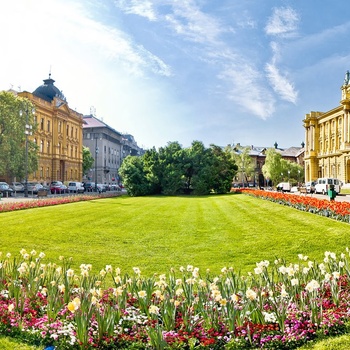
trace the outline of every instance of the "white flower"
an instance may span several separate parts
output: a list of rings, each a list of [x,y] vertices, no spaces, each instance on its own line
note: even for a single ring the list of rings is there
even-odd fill
[[[74,275],[74,270],[72,269],[68,269],[66,273],[68,277],[73,277]]]
[[[278,271],[283,274],[286,274],[287,272],[287,271],[286,267],[282,265],[282,266],[279,267]]]
[[[292,280],[291,278],[291,285],[293,286],[297,286],[299,284],[299,280],[297,278],[293,278]]]
[[[264,316],[265,322],[270,323],[275,323],[277,320],[275,313],[272,313],[262,312]]]
[[[263,272],[262,268],[259,266],[255,268],[254,267],[254,271],[256,275],[262,274]]]
[[[140,275],[141,273],[140,269],[137,267],[133,267],[133,270],[135,274]]]
[[[339,279],[340,275],[341,274],[337,271],[334,271],[332,274],[334,279],[337,279],[335,280]]]
[[[142,290],[138,292],[138,296],[141,298],[145,298],[147,294],[146,291]]]
[[[255,293],[252,289],[248,288],[246,291],[246,297],[251,300],[255,300],[257,295],[256,292]]]
[[[315,291],[320,287],[319,283],[315,280],[312,280],[306,285],[305,290],[308,290],[306,291],[311,292]]]
[[[192,272],[193,270],[193,266],[191,265],[187,265],[187,270],[188,272]]]
[[[330,280],[331,276],[329,273],[326,273],[324,277],[324,281],[326,281],[326,282]]]
[[[154,314],[158,315],[159,313],[159,307],[158,307],[155,305],[150,305],[149,310],[150,314]]]
[[[285,287],[286,286],[282,285],[281,292],[281,297],[284,298],[288,297],[288,293],[286,292]]]

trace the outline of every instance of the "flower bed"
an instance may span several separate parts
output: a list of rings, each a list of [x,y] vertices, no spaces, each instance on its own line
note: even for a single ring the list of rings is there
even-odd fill
[[[44,198],[22,201],[4,202],[0,202],[0,212],[7,212],[17,210],[21,210],[25,209],[42,207],[49,206],[64,204],[97,199],[102,198],[106,198],[115,197],[120,195],[113,192],[109,193],[104,193],[96,195],[77,195],[57,197],[48,198],[42,199]]]
[[[300,210],[305,211],[323,216],[329,217],[336,220],[350,223],[350,202],[331,201],[308,196],[304,196],[286,193],[271,191],[248,189],[242,189],[234,191],[236,193],[243,193],[266,200],[268,200]]]
[[[327,251],[322,262],[310,261],[307,256],[299,255],[299,263],[287,263],[282,260],[258,262],[253,272],[244,277],[238,274],[231,268],[223,268],[218,276],[211,275],[209,271],[203,273],[193,266],[182,267],[177,271],[172,270],[165,274],[156,274],[151,277],[143,277],[141,272],[136,266],[131,274],[122,274],[120,269],[108,265],[98,274],[92,274],[92,265],[81,264],[80,271],[73,271],[70,265],[71,260],[60,256],[59,263],[45,263],[45,254],[22,249],[19,256],[13,257],[9,254],[0,257],[0,334],[19,338],[28,343],[50,345],[58,349],[225,349],[261,348],[292,349],[320,336],[340,334],[346,332],[350,315],[349,250],[339,256]]]

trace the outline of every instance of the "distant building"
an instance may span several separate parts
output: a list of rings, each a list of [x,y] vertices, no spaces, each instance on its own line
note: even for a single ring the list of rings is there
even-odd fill
[[[144,154],[143,149],[138,146],[132,135],[128,134],[124,134],[112,128],[101,120],[92,115],[88,115],[83,117],[84,122],[83,127],[83,144],[90,149],[90,151],[95,160],[93,167],[86,175],[86,178],[94,182],[111,184],[120,182],[119,173],[119,169],[122,163],[123,159],[129,155],[135,156]]]
[[[326,112],[318,112],[312,111],[306,115],[303,121],[305,130],[305,181],[311,181],[321,177],[332,177],[337,178],[346,183],[350,183],[350,74],[347,70],[343,84],[341,87],[341,98],[340,105]]]
[[[265,163],[266,157],[266,152],[270,147],[246,146],[242,146],[238,143],[236,146],[237,150],[247,147],[249,147],[249,155],[253,161],[254,170],[254,174],[248,175],[242,171],[238,170],[234,183],[238,184],[247,183],[253,186],[257,186],[261,187],[271,185],[270,180],[265,178],[262,172],[262,168]],[[298,164],[303,167],[304,165],[304,144],[302,143],[301,147],[290,147],[285,149],[279,148],[277,142],[275,141],[274,148],[277,152],[281,154],[281,158]]]
[[[30,136],[37,145],[39,149],[39,163],[38,170],[28,176],[28,180],[48,184],[52,181],[70,181],[72,180],[81,181],[82,177],[82,133],[83,115],[71,109],[63,94],[54,84],[54,81],[49,74],[49,79],[44,79],[44,84],[40,86],[32,93],[25,91],[16,93],[20,96],[28,99],[35,105],[35,112],[34,121],[37,126],[37,129],[34,135]]]

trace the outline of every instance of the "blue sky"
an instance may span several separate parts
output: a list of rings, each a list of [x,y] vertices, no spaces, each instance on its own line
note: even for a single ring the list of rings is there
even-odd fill
[[[311,111],[327,111],[339,105],[344,75],[350,68],[350,18],[348,14],[348,0],[297,0],[291,1],[249,0],[17,0],[2,2],[0,16],[0,89],[14,88],[32,92],[48,77],[50,71],[57,87],[64,92],[70,107],[85,115],[95,110],[96,116],[118,131],[133,134],[139,146],[146,148],[164,146],[170,141],[178,141],[186,148],[194,140],[202,141],[207,147],[211,143],[222,146],[233,143],[258,146],[272,146],[276,141],[280,147],[299,146],[304,139],[303,117]]]

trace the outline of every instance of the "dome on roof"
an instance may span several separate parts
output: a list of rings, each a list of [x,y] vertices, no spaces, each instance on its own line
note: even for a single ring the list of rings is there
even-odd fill
[[[34,95],[49,102],[50,102],[56,97],[60,98],[62,100],[66,101],[66,99],[63,94],[54,84],[55,81],[51,78],[50,74],[48,79],[43,80],[44,84],[38,87],[33,93],[33,95]]]

